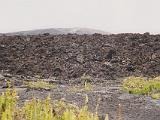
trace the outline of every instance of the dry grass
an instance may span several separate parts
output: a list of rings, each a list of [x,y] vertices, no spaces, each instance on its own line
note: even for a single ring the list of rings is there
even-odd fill
[[[0,119],[3,120],[99,120],[98,114],[89,112],[87,104],[88,100],[88,96],[86,96],[86,98],[85,105],[81,108],[80,108],[77,106],[70,104],[68,104],[62,101],[59,101],[53,104],[51,101],[50,96],[48,96],[45,100],[41,100],[33,98],[34,99],[25,102],[24,105],[25,106],[19,107],[17,105],[17,94],[15,90],[8,90],[0,96]],[[108,116],[107,114],[105,120],[108,120]]]
[[[56,85],[55,84],[51,84],[42,80],[41,80],[34,82],[35,81],[29,82],[25,85],[29,88],[34,89],[44,89],[48,90],[56,87]]]

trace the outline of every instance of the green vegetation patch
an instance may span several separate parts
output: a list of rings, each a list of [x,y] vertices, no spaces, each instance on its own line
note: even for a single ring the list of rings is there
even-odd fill
[[[160,97],[160,77],[153,78],[151,79],[147,79],[143,77],[138,77],[133,76],[126,78],[123,82],[123,90],[124,90],[132,94],[137,94],[148,95],[154,98],[159,99]]]
[[[160,97],[160,93],[153,93],[152,95],[151,93],[151,97],[154,99],[159,99]]]
[[[100,120],[97,113],[93,113],[89,112],[87,104],[88,100],[88,96],[86,99],[87,99],[84,106],[80,108],[81,107],[75,106],[77,105],[68,104],[62,101],[58,101],[55,103],[52,102],[49,95],[45,100],[36,99],[34,98],[30,100],[25,101],[24,105],[20,107],[18,107],[18,99],[17,94],[15,90],[9,90],[9,88],[6,92],[1,95],[0,96],[0,120]],[[105,120],[108,120],[108,114],[106,114],[106,116]]]
[[[27,83],[27,87],[33,89],[44,89],[48,90],[56,87],[56,85],[52,84],[49,83],[41,80],[40,81],[32,82],[34,81]]]

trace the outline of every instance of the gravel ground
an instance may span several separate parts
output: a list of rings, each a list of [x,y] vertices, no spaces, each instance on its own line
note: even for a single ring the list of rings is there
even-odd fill
[[[57,85],[54,89],[48,90],[38,90],[28,89],[25,87],[20,86],[16,86],[17,92],[18,90],[19,100],[19,105],[23,105],[24,101],[32,99],[33,96],[40,99],[44,99],[46,98],[48,94],[50,94],[53,101],[56,100],[63,100],[69,103],[71,103],[80,106],[80,107],[84,105],[85,97],[87,94],[89,99],[88,105],[91,112],[95,112],[96,105],[99,103],[98,112],[99,116],[103,119],[106,113],[110,114],[109,115],[109,120],[159,120],[160,118],[160,101],[153,100],[150,98],[145,96],[133,95],[121,91],[121,81],[117,82],[114,82],[114,80],[107,81],[103,80],[106,82],[100,83],[94,83],[93,85],[93,89],[90,91],[85,91],[87,90],[81,91],[73,91],[72,88],[73,88],[77,85],[77,89],[78,87],[82,88],[82,84],[58,84]],[[5,89],[0,88],[0,92],[5,91]]]

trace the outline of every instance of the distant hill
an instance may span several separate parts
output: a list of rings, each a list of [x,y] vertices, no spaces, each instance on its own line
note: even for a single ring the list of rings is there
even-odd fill
[[[81,34],[79,35],[86,34],[92,34],[96,33],[103,34],[108,34],[110,33],[99,30],[87,28],[52,28],[48,29],[39,29],[35,30],[23,31],[18,32],[6,33],[6,35],[35,35],[47,33],[54,35],[65,34],[71,33],[72,34]]]

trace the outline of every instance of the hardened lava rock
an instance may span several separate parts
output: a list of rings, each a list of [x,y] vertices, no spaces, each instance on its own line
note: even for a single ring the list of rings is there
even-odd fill
[[[8,36],[4,35],[0,36],[0,71],[6,71],[11,74],[27,76],[33,76],[37,75],[42,76],[46,78],[51,77],[59,77],[62,79],[78,78],[85,74],[91,75],[93,77],[103,78],[110,79],[114,79],[120,77],[125,77],[131,75],[135,75],[156,76],[160,75],[160,35],[151,35],[147,33],[143,34],[129,34],[103,35],[99,34],[87,35],[78,35],[74,34],[62,35],[51,35],[46,33],[42,35],[32,35],[20,36],[16,35],[12,36]]]

